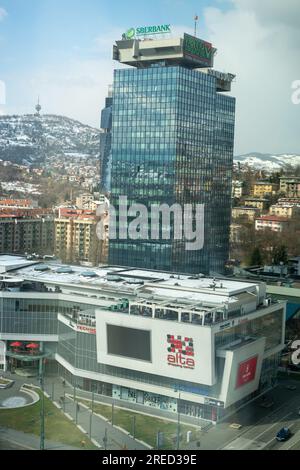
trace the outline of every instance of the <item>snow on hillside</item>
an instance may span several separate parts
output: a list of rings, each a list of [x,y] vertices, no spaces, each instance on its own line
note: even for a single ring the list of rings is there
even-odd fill
[[[62,116],[50,115],[40,115],[42,116],[31,115],[13,116],[0,116],[0,158],[18,163],[31,163],[37,161],[41,161],[51,154],[53,155],[72,156],[78,155],[95,156],[99,155],[99,148],[100,130],[84,125],[77,121]]]
[[[242,155],[234,157],[234,162],[237,163],[239,162],[243,165],[247,165],[254,169],[263,170],[271,172],[278,171],[288,165],[294,167],[300,166],[300,155],[292,154],[283,154],[277,155],[267,154],[254,153],[250,154]]]

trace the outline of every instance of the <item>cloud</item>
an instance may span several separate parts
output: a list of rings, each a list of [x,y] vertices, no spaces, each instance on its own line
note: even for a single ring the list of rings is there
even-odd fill
[[[205,13],[205,20],[208,31],[208,37],[218,49],[214,67],[218,69],[234,73],[238,76],[233,86],[233,93],[237,98],[236,141],[236,153],[245,153],[255,150],[268,153],[300,152],[299,131],[299,122],[300,106],[293,105],[291,99],[291,85],[293,81],[300,78],[300,68],[298,59],[300,51],[299,32],[295,27],[295,19],[300,17],[300,2],[292,0],[265,0],[261,2],[257,0],[232,0],[232,8],[226,11],[222,11],[217,8],[206,8]]]
[[[7,12],[4,8],[0,7],[0,21],[1,21],[7,16]]]
[[[100,115],[100,111],[104,104],[104,99],[107,94],[108,86],[113,81],[113,65],[111,60],[96,60],[71,60],[58,70],[53,66],[47,66],[35,72],[28,81],[28,92],[33,100],[38,93],[40,95],[44,113],[62,114],[99,128]]]
[[[254,12],[258,20],[263,24],[284,24],[291,27],[299,28],[300,18],[300,9],[299,0],[251,0],[233,0],[233,2],[237,8]]]
[[[292,83],[296,80],[300,80],[300,65],[298,60],[300,53],[300,30],[297,26],[300,22],[300,0],[220,0],[220,8],[207,8],[200,14],[203,27],[206,31],[203,38],[212,42],[219,50],[214,63],[216,69],[237,74],[232,93],[237,98],[236,137],[235,153],[239,154],[257,151],[268,153],[300,153],[299,128],[300,107],[292,104]],[[103,31],[96,37],[88,50],[81,49],[75,52],[76,59],[71,59],[65,63],[49,64],[32,71],[25,76],[21,74],[16,85],[10,93],[11,101],[16,95],[22,104],[18,108],[14,108],[12,102],[9,112],[32,112],[38,95],[40,95],[44,112],[66,115],[99,128],[100,112],[104,104],[108,86],[113,80],[113,69],[123,67],[112,59],[112,47],[116,39],[121,37],[125,29],[121,27]],[[193,33],[193,24],[188,27],[179,24],[173,27],[173,36],[187,32]],[[225,4],[231,7],[224,9]]]

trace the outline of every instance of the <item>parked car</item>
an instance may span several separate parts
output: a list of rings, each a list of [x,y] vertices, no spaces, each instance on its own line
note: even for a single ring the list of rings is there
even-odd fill
[[[273,400],[269,400],[269,401],[266,400],[260,403],[260,407],[268,409],[269,408],[270,408],[274,405],[274,401]]]
[[[276,436],[276,440],[280,442],[288,440],[291,436],[291,432],[289,428],[285,427],[281,428],[279,432],[278,432]]]
[[[294,385],[288,385],[287,384],[286,389],[293,391],[297,389],[298,388]]]

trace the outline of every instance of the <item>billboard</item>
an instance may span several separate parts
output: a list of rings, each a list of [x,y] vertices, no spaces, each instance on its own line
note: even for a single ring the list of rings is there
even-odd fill
[[[240,363],[238,367],[237,380],[236,384],[236,388],[239,388],[251,382],[255,379],[256,372],[258,359],[258,355],[254,357]]]
[[[225,403],[225,407],[231,406],[233,403],[238,402],[257,390],[259,386],[266,339],[263,337],[258,339],[253,338],[245,341],[241,341],[240,346],[236,343],[232,348],[228,347],[225,350],[225,361],[221,387],[220,400]]]
[[[96,311],[97,359],[98,363],[159,375],[198,384],[211,385],[215,384],[214,353],[214,344],[212,340],[212,332],[210,328],[202,326],[132,315],[126,315],[115,312]]]
[[[212,67],[214,61],[214,57],[216,50],[212,45],[212,44],[202,40],[196,37],[185,33],[183,43],[183,51],[184,55],[195,59],[202,62],[203,66]]]
[[[151,333],[150,331],[133,328],[124,327],[110,324],[106,324],[107,334],[107,354],[112,355],[129,358],[149,362],[151,362],[151,352],[150,337]]]

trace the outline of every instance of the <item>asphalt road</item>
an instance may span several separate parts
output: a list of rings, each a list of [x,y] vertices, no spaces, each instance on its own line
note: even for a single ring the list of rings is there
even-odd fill
[[[263,418],[242,430],[237,437],[220,448],[226,450],[300,450],[300,417],[298,413],[300,405],[300,385],[299,383],[296,391],[288,391],[283,384],[281,387],[282,393],[287,392],[287,398],[281,406],[276,407]],[[283,427],[289,427],[292,433],[291,438],[285,442],[278,442],[276,439],[276,433]]]

